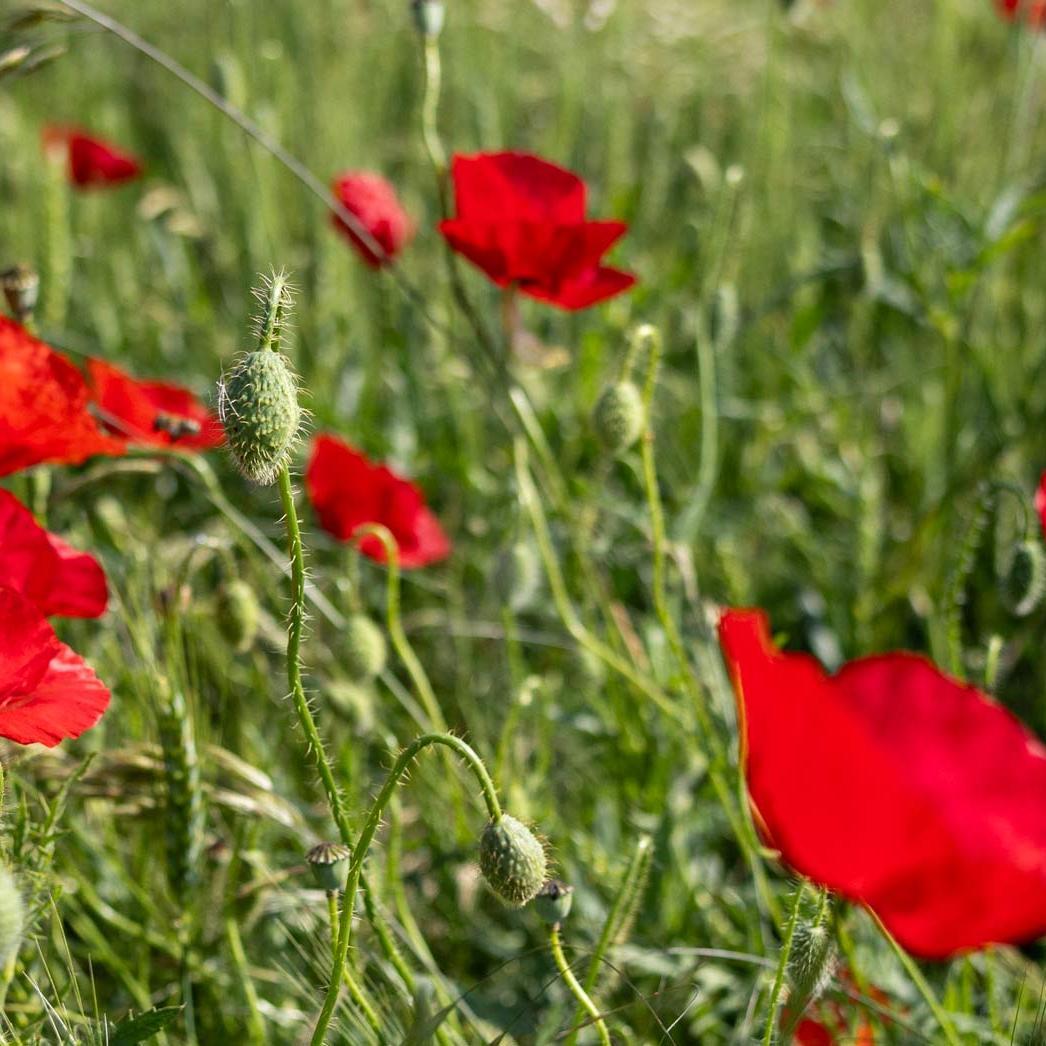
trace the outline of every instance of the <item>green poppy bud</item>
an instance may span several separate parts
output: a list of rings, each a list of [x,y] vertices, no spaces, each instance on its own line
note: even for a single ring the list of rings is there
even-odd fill
[[[387,657],[387,646],[384,634],[380,628],[371,618],[360,612],[350,615],[345,625],[343,653],[343,659],[349,677],[356,682],[363,682],[371,680],[380,674],[385,668]]]
[[[506,813],[499,820],[488,823],[481,836],[479,859],[482,874],[495,893],[511,906],[521,907],[534,898],[546,881],[547,859],[543,846],[534,834],[519,820]]]
[[[219,387],[219,411],[230,449],[241,471],[248,479],[263,485],[273,482],[288,457],[300,427],[301,412],[295,378],[286,358],[279,352],[268,349],[260,349],[244,355]]]
[[[821,996],[830,982],[834,965],[834,945],[830,928],[823,923],[817,924],[802,920],[796,926],[787,966],[792,1001],[804,1007]]]
[[[260,610],[257,598],[252,587],[247,583],[239,579],[233,579],[219,586],[217,597],[217,626],[222,636],[239,652],[244,652],[252,646],[257,636],[259,625]]]
[[[6,866],[0,866],[0,970],[7,966],[17,953],[22,941],[25,929],[25,906],[13,874]]]
[[[546,882],[534,899],[534,908],[541,919],[550,925],[557,925],[563,922],[568,916],[572,907],[573,887],[557,879],[553,879]]]
[[[609,452],[616,455],[622,454],[636,443],[643,431],[645,423],[645,413],[641,393],[637,386],[631,381],[623,381],[608,386],[601,395],[596,406],[593,420],[596,433],[600,441]]]
[[[1019,617],[1027,616],[1038,606],[1046,589],[1046,561],[1041,544],[1036,540],[1018,543],[1011,552],[1000,580],[1000,594],[1004,604],[1010,612]]]
[[[346,845],[330,842],[322,842],[309,850],[306,855],[306,859],[312,870],[318,886],[329,893],[340,892],[344,887],[351,859],[351,850]]]

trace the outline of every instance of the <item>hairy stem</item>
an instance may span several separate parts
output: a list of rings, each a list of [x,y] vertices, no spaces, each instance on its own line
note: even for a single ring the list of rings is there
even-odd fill
[[[599,1035],[600,1041],[604,1046],[612,1046],[607,1027],[597,1006],[575,976],[563,952],[560,936],[560,928],[558,923],[551,926],[549,936],[551,951],[558,970],[564,982],[583,1010],[589,1015]]]

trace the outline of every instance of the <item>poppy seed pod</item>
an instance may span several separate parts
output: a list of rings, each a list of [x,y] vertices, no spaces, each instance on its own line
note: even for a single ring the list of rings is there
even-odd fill
[[[252,646],[258,634],[260,610],[257,598],[252,587],[241,579],[233,579],[221,585],[217,594],[217,626],[222,636],[240,653],[244,652]]]
[[[1020,542],[1012,550],[1000,580],[1000,594],[1003,602],[1009,611],[1019,617],[1027,616],[1038,606],[1046,589],[1046,557],[1039,542],[1033,540]]]
[[[534,907],[541,919],[549,925],[557,925],[563,922],[568,916],[572,906],[573,887],[557,879],[553,879],[546,882],[534,899]]]
[[[340,892],[344,887],[352,851],[342,843],[322,842],[309,850],[306,855],[306,860],[313,872],[317,885],[328,893]]]
[[[601,395],[596,406],[593,419],[596,433],[603,446],[613,454],[621,454],[636,443],[643,431],[645,421],[642,397],[638,388],[632,381],[621,381],[607,387]]]
[[[25,929],[25,906],[13,874],[7,867],[0,866],[0,969],[4,968],[18,952]]]
[[[530,829],[517,819],[506,814],[496,821],[489,821],[481,836],[479,859],[482,874],[495,893],[511,906],[520,908],[534,898],[546,881],[547,859],[543,846]]]
[[[301,414],[295,377],[285,357],[277,351],[261,349],[245,354],[220,386],[219,412],[229,446],[241,471],[248,479],[263,485],[273,482],[286,461],[300,427]]]
[[[412,13],[419,33],[424,37],[434,39],[439,36],[444,24],[445,8],[442,0],[412,0]]]
[[[343,653],[344,663],[348,674],[355,682],[364,682],[372,680],[384,670],[387,658],[387,646],[384,634],[376,623],[365,614],[355,613],[350,616],[345,625]]]
[[[0,274],[0,283],[6,302],[12,313],[19,323],[23,323],[32,316],[37,303],[39,292],[39,277],[36,271],[24,265],[17,265]]]

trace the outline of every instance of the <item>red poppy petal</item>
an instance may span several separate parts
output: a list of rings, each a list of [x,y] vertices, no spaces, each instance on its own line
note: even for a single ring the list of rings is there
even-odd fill
[[[392,185],[380,175],[364,171],[350,171],[338,176],[332,183],[332,191],[338,200],[360,223],[382,250],[382,255],[376,252],[336,213],[331,215],[333,225],[348,238],[364,261],[373,268],[379,268],[395,258],[413,237],[414,224],[402,206]]]
[[[457,216],[462,219],[480,222],[522,221],[564,223],[579,223],[585,220],[586,191],[584,182],[574,173],[533,155],[511,152],[455,155],[452,166]]]
[[[78,551],[53,534],[48,534],[48,541],[58,557],[58,566],[52,588],[45,603],[39,605],[47,616],[62,616],[86,618],[95,618],[105,614],[108,602],[108,587],[105,573],[100,563],[90,554]]]
[[[194,450],[208,449],[222,445],[224,435],[220,422],[206,406],[186,388],[172,383],[137,380],[108,362],[91,358],[87,363],[89,378],[95,402],[110,430],[136,444]]]
[[[69,178],[72,184],[79,188],[90,188],[117,185],[136,178],[142,173],[142,165],[137,158],[113,145],[73,127],[48,126],[43,130],[43,139],[45,150],[52,154],[64,146],[68,158]]]
[[[1044,472],[1040,478],[1040,482],[1035,495],[1035,507],[1039,516],[1040,522],[1044,535],[1046,535],[1046,472]]]
[[[79,463],[96,454],[119,455],[125,453],[125,442],[102,434],[88,409],[88,390],[81,374],[70,362],[8,318],[0,316],[0,476],[44,462]]]
[[[61,646],[52,628],[36,607],[14,590],[0,586],[0,705],[32,691],[44,676],[51,661],[57,654]]]
[[[974,689],[945,676],[923,658],[895,653],[853,662],[832,678],[810,656],[781,653],[773,647],[766,616],[755,611],[728,611],[720,620],[720,638],[739,700],[749,792],[770,839],[791,867],[855,901],[869,905],[908,950],[933,959],[992,942],[1022,941],[1046,931],[1046,813],[1040,801],[1046,787],[1046,750],[1006,711]]]
[[[520,285],[521,292],[533,298],[551,303],[564,309],[574,311],[584,309],[604,301],[628,290],[637,282],[635,275],[611,267],[599,267],[582,273],[552,290],[534,286]]]
[[[514,252],[514,235],[511,229],[492,223],[484,223],[461,219],[450,219],[439,222],[438,228],[451,248],[474,264],[498,286],[505,287],[515,278],[509,260],[510,252]]]
[[[21,744],[39,743],[52,748],[64,739],[77,737],[98,722],[110,702],[110,692],[81,657],[64,644],[59,644],[59,649],[47,666],[44,675],[31,692],[22,698],[0,703],[0,735]]]

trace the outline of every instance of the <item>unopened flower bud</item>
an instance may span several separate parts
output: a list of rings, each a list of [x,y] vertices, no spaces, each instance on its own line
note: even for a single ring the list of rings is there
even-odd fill
[[[240,653],[250,649],[256,639],[259,627],[260,610],[258,601],[253,589],[247,582],[239,579],[232,579],[222,584],[217,591],[217,626],[222,636]]]
[[[603,446],[614,455],[621,454],[636,443],[643,431],[645,421],[642,397],[638,388],[632,381],[621,381],[607,387],[601,395],[596,406],[593,420],[596,433]]]
[[[0,273],[0,287],[11,313],[19,323],[24,323],[31,318],[37,304],[39,292],[39,276],[35,270],[25,265],[17,265]]]
[[[1021,542],[1012,549],[1000,581],[1000,594],[1003,602],[1010,612],[1019,617],[1027,616],[1038,606],[1046,589],[1046,559],[1041,544],[1035,540]]]
[[[6,866],[0,866],[0,971],[4,968],[17,953],[22,941],[25,929],[25,905],[13,874]]]
[[[431,39],[438,37],[443,27],[445,11],[443,0],[412,0],[412,13],[419,33],[424,37]]]
[[[553,879],[546,882],[534,899],[534,908],[541,919],[550,925],[557,925],[563,922],[568,916],[572,907],[573,887],[557,879]]]
[[[344,636],[343,657],[346,670],[350,678],[357,682],[366,682],[372,680],[384,670],[387,658],[387,646],[384,634],[378,625],[367,615],[360,613],[353,613],[346,621]]]
[[[242,473],[249,479],[261,485],[273,482],[288,457],[300,427],[301,415],[296,381],[286,358],[278,351],[260,349],[244,355],[220,385],[219,412],[230,449]]]
[[[790,991],[790,1010],[799,1015],[809,1004],[817,1000],[827,988],[834,971],[835,957],[835,948],[830,928],[824,923],[801,921],[796,926],[787,965],[788,980]]]
[[[351,858],[351,850],[343,844],[330,842],[322,842],[309,850],[306,855],[306,859],[312,870],[318,886],[329,893],[336,893],[344,888]]]
[[[526,541],[517,541],[500,553],[494,565],[492,579],[495,591],[501,603],[508,606],[514,611],[524,610],[534,602],[540,588],[542,576],[542,567],[534,547]]]
[[[531,830],[516,818],[506,814],[499,819],[488,823],[481,836],[479,859],[481,871],[489,886],[508,904],[514,907],[521,907],[533,899],[546,881],[547,859],[543,846]]]

